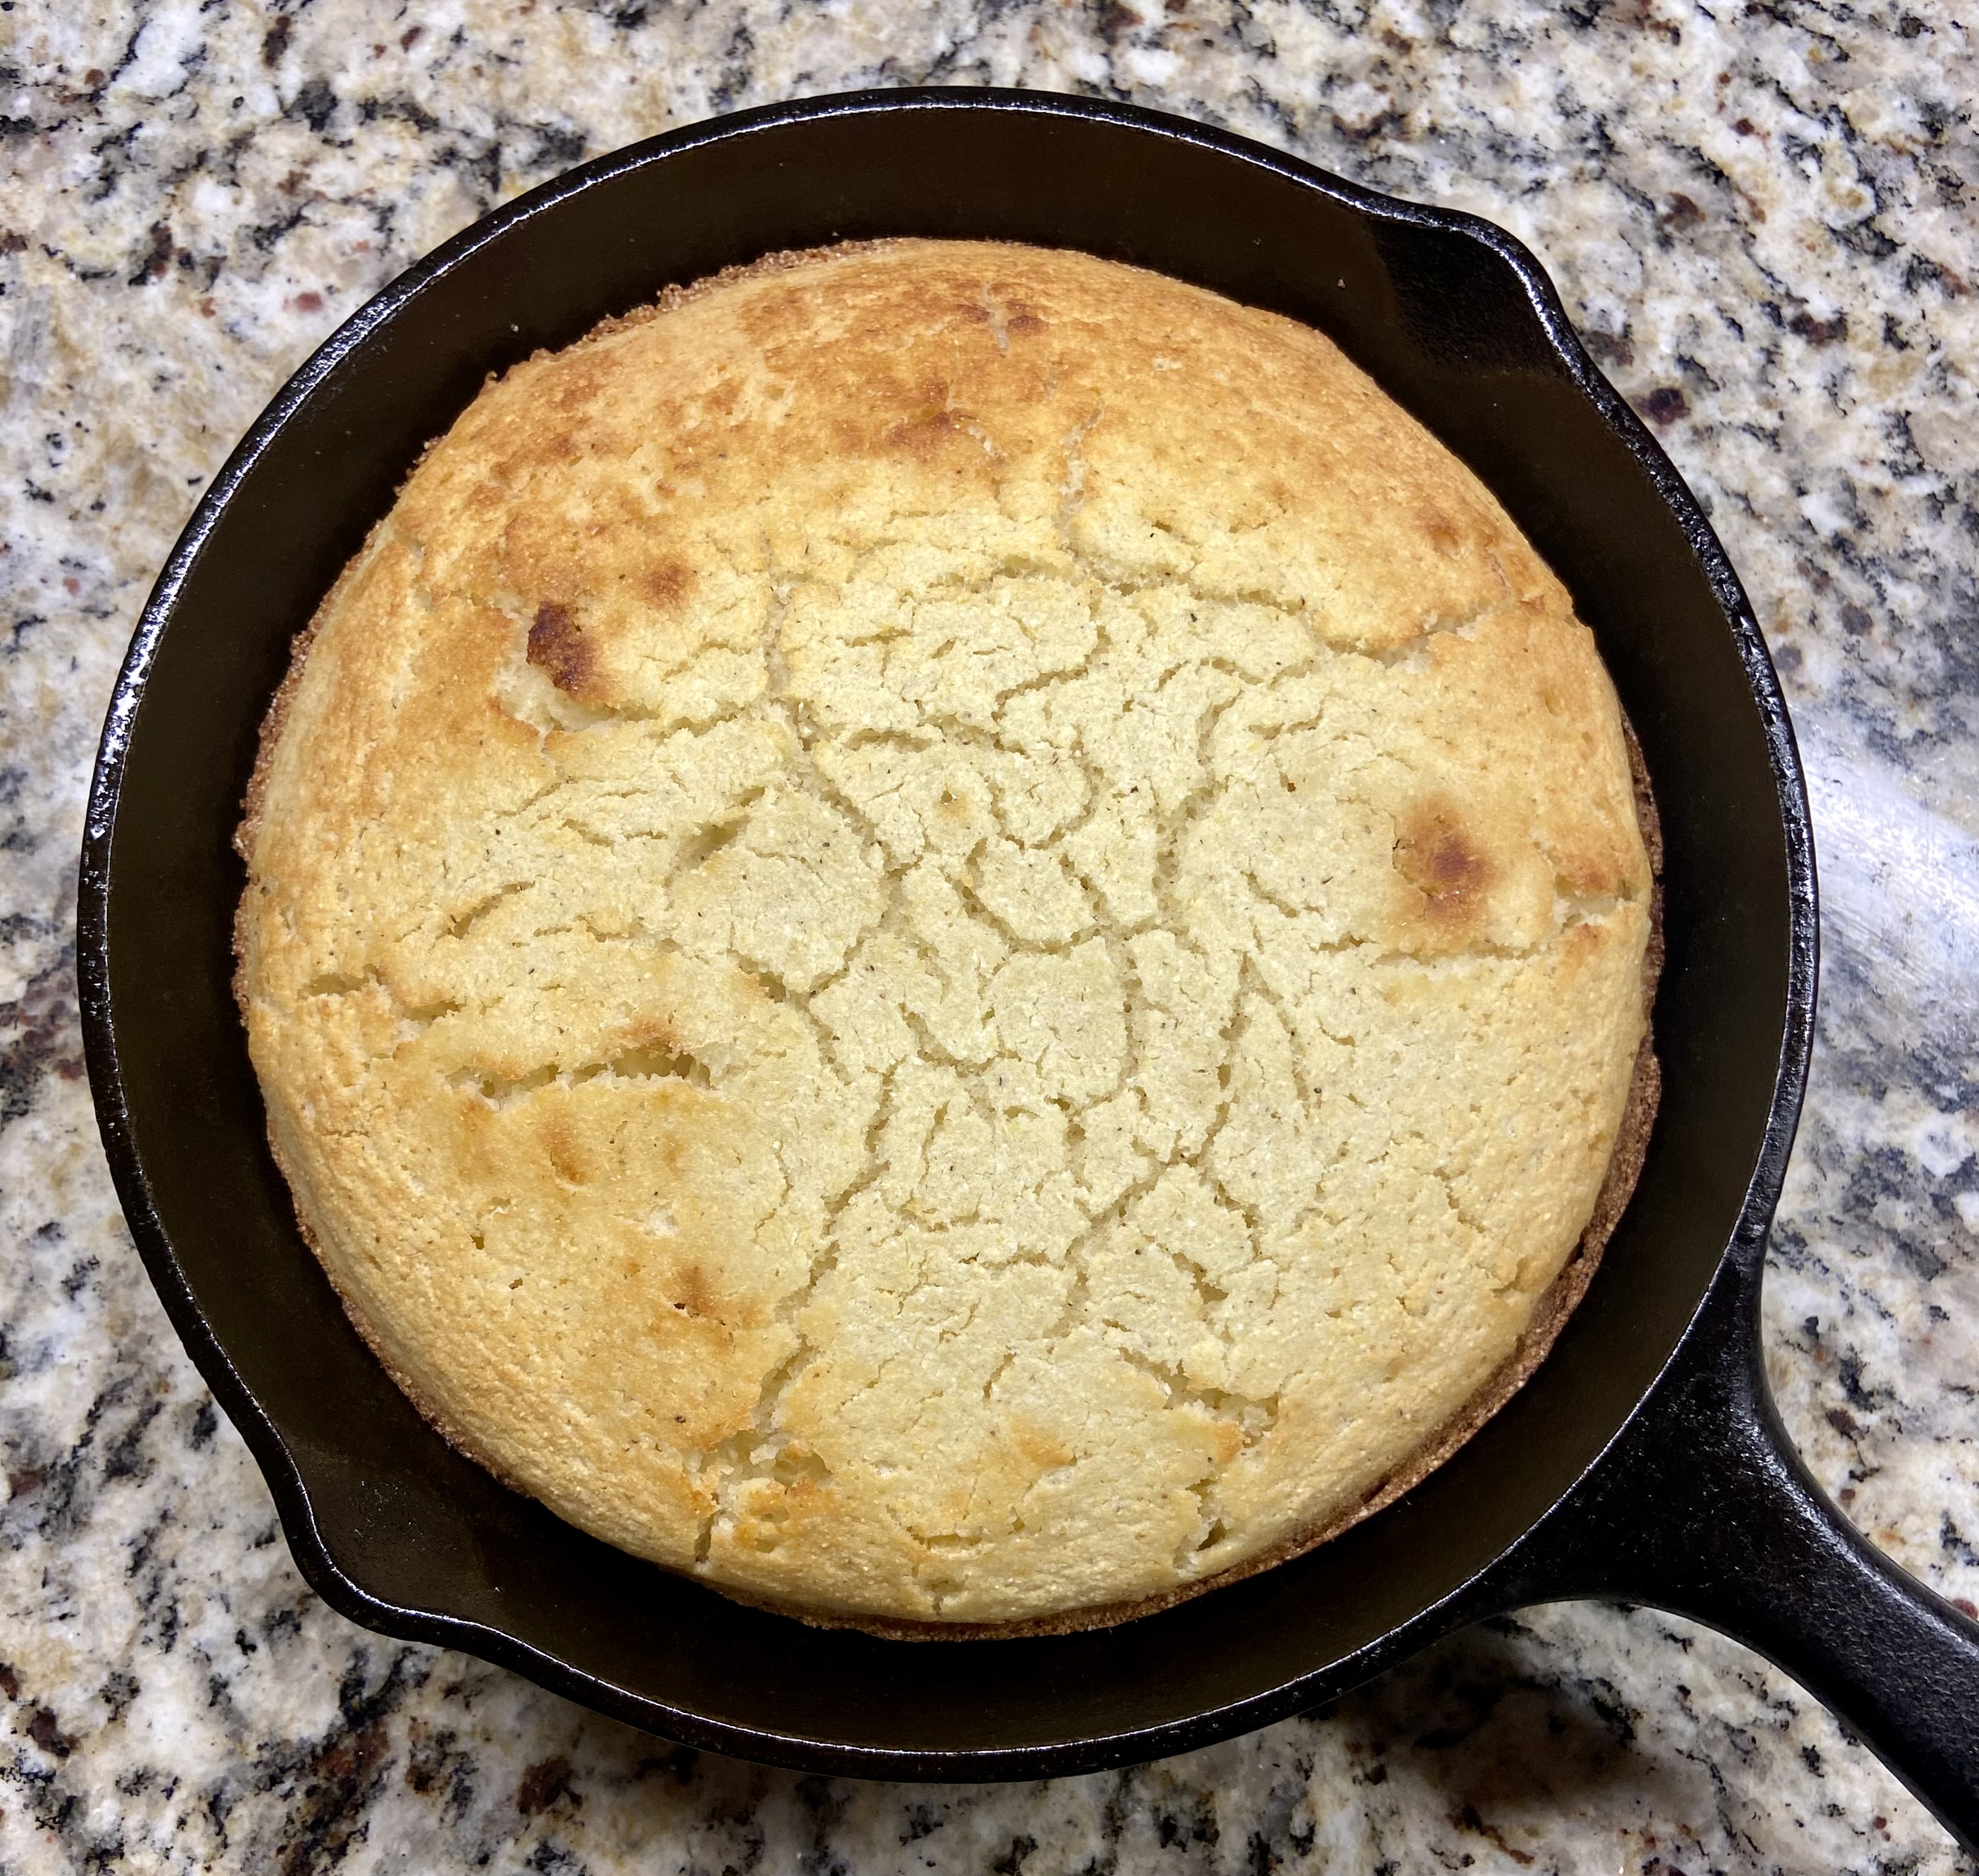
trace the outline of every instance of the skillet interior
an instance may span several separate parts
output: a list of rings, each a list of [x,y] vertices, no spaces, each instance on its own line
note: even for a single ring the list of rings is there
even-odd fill
[[[1529,257],[1485,224],[1370,197],[1235,139],[1116,106],[975,91],[880,95],[756,114],[635,148],[525,198],[448,246],[360,313],[285,391],[204,503],[144,616],[107,731],[85,855],[81,941],[85,1025],[106,1143],[134,1234],[182,1334],[268,1475],[300,1565],[333,1603],[372,1626],[466,1647],[674,1738],[781,1762],[890,1776],[1030,1776],[1150,1757],[1251,1727],[1327,1696],[1477,1612],[1464,1589],[1563,1495],[1616,1433],[1676,1345],[1740,1220],[1770,1211],[1778,1170],[1753,1184],[1787,1041],[1791,871],[1766,725],[1778,692],[1721,550],[1653,444],[1586,364]],[[1390,1510],[1296,1562],[1135,1624],[1072,1636],[953,1646],[890,1643],[757,1612],[619,1554],[507,1491],[432,1433],[360,1343],[296,1229],[230,997],[230,923],[242,873],[228,846],[260,719],[298,631],[429,437],[444,430],[489,372],[685,281],[773,249],[901,232],[1066,244],[1156,268],[1319,325],[1479,472],[1576,594],[1641,739],[1664,821],[1667,958],[1655,1019],[1663,1105],[1639,1187],[1588,1295],[1534,1379],[1460,1453]]]

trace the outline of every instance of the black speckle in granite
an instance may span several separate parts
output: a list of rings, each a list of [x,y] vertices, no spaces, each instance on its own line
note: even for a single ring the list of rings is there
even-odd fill
[[[175,1521],[167,1513],[147,1526],[134,1541],[126,1576],[133,1585],[133,1602],[139,1619],[139,1632],[161,1655],[169,1656],[174,1652],[180,1638],[183,1619],[179,1599],[175,1593],[175,1559],[167,1542]]]
[[[464,1815],[474,1800],[476,1788],[472,1757],[459,1744],[457,1732],[451,1728],[435,1728],[423,1719],[414,1718],[408,1723],[405,1781],[407,1788],[423,1797],[439,1794],[443,1810],[456,1818]]]
[[[108,1718],[112,1722],[121,1718],[141,1691],[141,1685],[135,1677],[126,1672],[116,1672],[107,1677],[99,1692]]]
[[[585,134],[567,126],[539,122],[522,126],[535,139],[534,147],[521,165],[525,173],[558,171],[575,164],[584,158],[588,145]]]
[[[1020,1834],[1013,1838],[1007,1849],[992,1861],[990,1868],[994,1876],[1021,1876],[1029,1858],[1038,1849],[1036,1839],[1026,1834]]]
[[[1888,1386],[1867,1386],[1863,1380],[1864,1363],[1862,1356],[1854,1347],[1845,1347],[1836,1352],[1834,1357],[1837,1376],[1845,1397],[1852,1406],[1872,1412],[1891,1404],[1894,1393]]]
[[[1635,357],[1633,347],[1626,327],[1615,334],[1592,326],[1582,331],[1580,336],[1589,352],[1603,366],[1623,369],[1633,364]]]
[[[390,1772],[386,1723],[402,1701],[407,1687],[424,1678],[424,1670],[406,1649],[395,1649],[385,1676],[375,1686],[369,1684],[370,1650],[360,1651],[339,1688],[340,1722],[315,1740],[280,1745],[260,1755],[247,1782],[248,1790],[277,1793],[290,1801],[273,1864],[281,1876],[311,1876],[334,1868],[368,1831],[366,1810]],[[224,1802],[220,1792],[208,1799],[210,1809]]]
[[[848,1798],[842,1781],[807,1775],[797,1780],[794,1793],[808,1824],[810,1842],[799,1864],[804,1876],[851,1876],[847,1866],[833,1849],[830,1834],[845,1813]]]
[[[101,1479],[111,1476],[98,1457],[98,1433],[103,1422],[121,1406],[135,1388],[134,1377],[127,1375],[118,1378],[95,1395],[85,1414],[80,1439],[65,1453],[48,1449],[19,1456],[9,1467],[10,1500],[0,1511],[0,1540],[23,1545],[31,1536],[46,1540],[64,1540],[85,1526],[92,1516]],[[133,1431],[139,1437],[155,1413],[157,1403],[151,1401],[139,1409],[142,1425],[121,1426],[112,1443],[119,1453],[134,1456],[134,1442],[126,1443]]]
[[[1873,217],[1868,217],[1848,227],[1831,231],[1836,240],[1854,251],[1870,258],[1881,259],[1900,251],[1900,244],[1876,227]]]
[[[1193,1843],[1213,1844],[1218,1841],[1220,1833],[1213,1806],[1199,1798],[1186,1814],[1164,1808],[1156,1815],[1156,1834],[1158,1841],[1165,1848]]]
[[[440,120],[422,108],[413,98],[400,94],[378,98],[368,98],[360,101],[357,109],[360,123],[395,120],[405,124],[421,134],[429,134],[440,129]]]
[[[42,1829],[58,1834],[78,1806],[76,1797],[58,1788],[53,1768],[18,1751],[8,1757],[0,1757],[0,1782],[11,1782],[26,1792],[31,1815]]]
[[[648,0],[578,0],[585,11],[594,14],[620,32],[631,33],[646,25],[652,9]]]
[[[290,108],[290,114],[301,117],[311,131],[320,134],[326,129],[337,110],[338,100],[334,89],[326,78],[318,76],[309,79],[299,88]]]
[[[153,1462],[141,1448],[144,1434],[162,1409],[162,1403],[154,1399],[146,1403],[125,1428],[105,1445],[101,1475],[106,1482],[127,1479],[140,1482],[150,1476]]]
[[[247,228],[244,231],[254,244],[264,253],[272,252],[284,237],[304,224],[308,213],[307,206],[300,206],[287,211],[270,221]]]

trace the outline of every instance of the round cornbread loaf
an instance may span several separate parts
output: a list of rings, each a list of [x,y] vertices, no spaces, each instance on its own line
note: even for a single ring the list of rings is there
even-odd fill
[[[774,258],[701,284],[492,382],[426,457],[321,609],[270,716],[244,825],[239,988],[273,1143],[306,1232],[362,1333],[422,1409],[461,1449],[588,1531],[754,1602],[900,1634],[1062,1628],[1120,1619],[1314,1542],[1420,1475],[1523,1378],[1579,1291],[1633,1176],[1654,1087],[1644,1030],[1653,883],[1617,699],[1568,596],[1477,480],[1313,330],[1161,277],[1065,251],[908,240]]]

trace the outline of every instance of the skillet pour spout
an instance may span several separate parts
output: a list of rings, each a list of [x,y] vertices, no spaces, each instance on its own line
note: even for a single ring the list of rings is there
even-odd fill
[[[1818,922],[1806,796],[1782,697],[1740,585],[1692,496],[1578,344],[1551,284],[1523,247],[1488,223],[1377,195],[1232,135],[1122,105],[1019,91],[930,90],[858,94],[748,112],[668,134],[584,166],[479,222],[390,286],[335,334],[269,407],[201,503],[146,606],[114,696],[90,799],[81,872],[80,976],[89,1067],[104,1145],[135,1239],[176,1327],[267,1476],[300,1567],[327,1600],[374,1629],[472,1651],[606,1712],[691,1745],[807,1769],[895,1779],[1029,1778],[1129,1764],[1211,1742],[1327,1701],[1460,1625],[1537,1599],[1618,1595],[1692,1614],[1759,1647],[1845,1716],[1969,1848],[1979,1840],[1979,1629],[1869,1549],[1819,1493],[1785,1439],[1761,1372],[1757,1311],[1764,1248],[1808,1073]],[[488,375],[685,283],[774,251],[900,234],[1072,246],[1167,273],[1321,328],[1479,473],[1576,596],[1639,738],[1664,824],[1666,965],[1653,1017],[1663,1101],[1636,1193],[1586,1295],[1532,1380],[1460,1452],[1390,1508],[1305,1556],[1138,1622],[1072,1635],[929,1645],[801,1627],[614,1551],[502,1487],[432,1433],[359,1340],[297,1228],[231,999],[231,924],[244,875],[229,844],[263,718],[298,633],[429,439],[445,430]]]

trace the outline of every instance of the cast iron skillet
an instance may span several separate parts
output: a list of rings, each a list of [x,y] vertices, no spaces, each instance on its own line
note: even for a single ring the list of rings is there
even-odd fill
[[[374,1629],[470,1650],[608,1713],[694,1745],[801,1768],[893,1779],[1027,1778],[1145,1760],[1235,1734],[1324,1702],[1462,1623],[1550,1599],[1617,1596],[1696,1615],[1761,1649],[1844,1716],[1964,1840],[1979,1840],[1979,1631],[1861,1540],[1817,1489],[1785,1439],[1763,1380],[1757,1325],[1762,1250],[1805,1086],[1814,1001],[1818,920],[1807,801],[1782,696],[1745,597],[1692,496],[1576,342],[1553,287],[1528,253],[1489,224],[1374,195],[1229,134],[1121,105],[1018,91],[868,93],[751,112],[653,140],[572,171],[453,239],[356,314],[283,390],[202,501],[144,613],[111,708],[89,806],[79,903],[83,1021],[101,1129],[134,1237],[179,1333],[267,1474],[300,1569],[331,1605]],[[1667,842],[1666,965],[1654,1018],[1665,1091],[1641,1184],[1586,1299],[1532,1381],[1461,1453],[1387,1512],[1304,1558],[1154,1617],[1096,1634],[966,1645],[891,1643],[761,1613],[617,1552],[500,1486],[433,1434],[360,1343],[296,1230],[229,990],[230,919],[244,875],[228,845],[262,717],[297,632],[428,440],[495,371],[682,283],[770,251],[887,234],[990,237],[1073,247],[1155,268],[1321,327],[1478,470],[1571,588],[1597,635],[1655,779]]]

